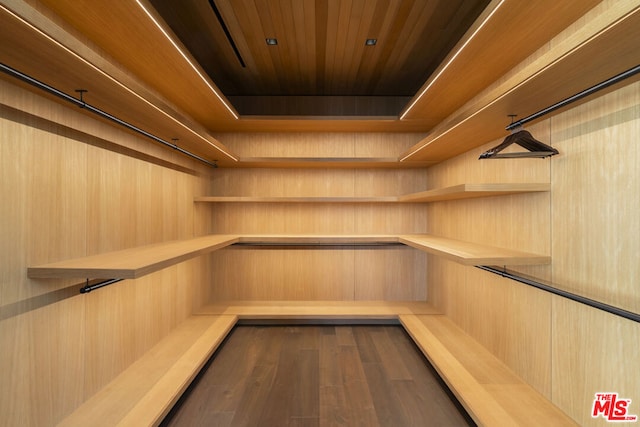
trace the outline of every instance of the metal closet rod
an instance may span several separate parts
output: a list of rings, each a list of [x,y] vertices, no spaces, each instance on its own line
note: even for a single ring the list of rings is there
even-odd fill
[[[521,126],[526,123],[536,119],[544,115],[556,110],[605,88],[628,78],[640,72],[640,64],[634,67],[606,80],[580,92],[533,114],[510,124],[505,129],[509,131]]]
[[[628,311],[605,303],[568,292],[534,280],[511,273],[493,266],[475,266],[478,268],[501,276],[551,293],[586,305],[606,312],[618,316],[640,323],[640,314]]]
[[[73,97],[47,84],[29,76],[3,63],[0,63],[0,69],[5,73],[67,101],[120,125],[180,152],[212,167],[217,168],[217,164],[211,162],[174,144],[166,141],[150,133],[85,102],[84,100]]]
[[[89,280],[87,278],[87,282],[85,286],[80,289],[80,293],[85,294],[83,293],[88,293],[94,290],[110,285],[125,280],[121,278],[116,278],[118,279],[110,279],[101,281],[97,283],[95,283],[89,284]]]
[[[326,247],[373,247],[402,246],[406,246],[405,244],[398,242],[378,242],[372,241],[370,242],[333,242],[329,243],[315,242],[296,242],[292,243],[288,242],[238,242],[231,245],[234,247],[307,247],[311,248]]]

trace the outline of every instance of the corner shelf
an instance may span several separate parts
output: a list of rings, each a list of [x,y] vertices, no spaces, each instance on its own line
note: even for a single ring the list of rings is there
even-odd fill
[[[364,197],[264,197],[240,196],[202,196],[194,198],[194,202],[221,203],[426,203],[439,201],[485,197],[537,192],[550,192],[550,183],[485,183],[483,184],[463,184],[398,196]]]
[[[359,245],[382,244],[402,244],[429,253],[441,256],[461,264],[470,266],[481,265],[545,265],[551,263],[551,257],[549,256],[490,246],[437,236],[420,234],[416,235],[240,235],[237,244],[256,245],[277,245],[281,244],[300,245]]]
[[[183,322],[106,386],[93,395],[64,419],[58,426],[95,425],[97,420],[109,419],[110,424],[123,426],[158,425],[207,361],[240,320],[270,320],[303,322],[322,321],[391,321],[399,323],[434,367],[478,425],[531,425],[531,405],[536,406],[534,425],[577,426],[575,422],[534,389],[524,382],[485,348],[429,303],[421,301],[221,301],[203,307]]]
[[[424,235],[284,235],[210,235],[182,241],[175,241],[133,248],[48,264],[28,268],[27,274],[29,278],[112,278],[135,279],[178,263],[234,244],[255,245],[309,245],[313,246],[334,245],[342,245],[365,246],[377,244],[393,245],[402,244],[434,254],[442,256],[465,265],[533,265],[550,264],[551,257],[488,246],[440,237]]]

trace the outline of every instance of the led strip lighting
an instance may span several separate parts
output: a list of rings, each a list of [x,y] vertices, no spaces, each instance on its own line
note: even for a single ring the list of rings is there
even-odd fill
[[[0,3],[0,8],[27,27],[44,37],[51,42],[90,67],[151,107],[188,131],[198,138],[235,161],[240,160],[234,156],[213,143],[183,123],[150,102],[131,89],[84,58],[75,52],[53,38],[3,5]]]
[[[239,118],[235,111],[209,82],[189,58],[176,43],[149,11],[141,2],[140,0],[135,0],[140,7],[166,38],[197,74],[200,78],[220,101],[232,115],[235,119]]]
[[[456,124],[440,134],[426,144],[422,145],[401,158],[400,162],[404,161],[457,128],[511,94],[523,86],[548,70],[591,42],[631,17],[637,10],[637,8],[621,18],[589,37],[585,40],[531,75],[502,94],[487,104]]]
[[[430,88],[439,78],[446,70],[449,66],[457,57],[462,51],[473,39],[476,35],[485,25],[502,5],[506,0],[501,0],[500,2],[482,22],[478,27],[459,49],[455,53],[447,62],[445,65],[436,75],[431,81],[420,93],[411,103],[400,117],[400,120],[403,120],[410,111],[415,105]]]

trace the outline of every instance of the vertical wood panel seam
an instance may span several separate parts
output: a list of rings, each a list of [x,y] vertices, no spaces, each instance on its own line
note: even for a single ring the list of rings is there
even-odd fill
[[[555,402],[554,395],[553,372],[554,368],[553,363],[553,342],[554,330],[555,330],[553,322],[554,302],[555,298],[550,294],[549,309],[549,399],[553,402]],[[549,162],[549,182],[550,186],[549,191],[549,256],[551,256],[551,264],[549,267],[549,279],[551,283],[554,283],[553,278],[553,196],[551,192],[553,191],[553,164],[555,163],[552,158]],[[553,146],[553,117],[549,117],[549,144]]]
[[[548,312],[549,319],[549,352],[548,356],[549,364],[549,397],[552,402],[555,402],[554,395],[554,361],[553,357],[554,351],[553,347],[554,343],[553,336],[554,338],[554,297],[550,294],[549,313]],[[549,168],[549,181],[550,185],[549,200],[549,254],[551,257],[551,263],[549,271],[549,278],[551,283],[554,283],[553,276],[554,269],[553,256],[553,203],[553,198],[551,193],[553,185],[553,171],[554,159],[550,159]],[[549,143],[552,147],[554,143],[553,136],[553,117],[550,117],[548,122],[549,124]]]
[[[353,287],[352,285],[353,293],[353,300],[356,300],[358,282],[357,277],[357,265],[356,258],[357,258],[355,250],[351,249],[352,256],[353,274]],[[356,197],[357,185],[357,179],[358,175],[355,169],[352,169],[351,175],[352,183],[352,195]],[[353,210],[352,219],[353,222],[352,227],[353,232],[355,232],[357,223],[357,216],[358,210],[352,206],[351,209]],[[354,136],[352,139],[352,154],[355,158],[356,152],[356,139]]]

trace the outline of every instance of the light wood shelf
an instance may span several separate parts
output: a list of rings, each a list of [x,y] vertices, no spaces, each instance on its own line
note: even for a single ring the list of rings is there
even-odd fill
[[[426,137],[399,156],[401,161],[439,163],[471,150],[491,141],[506,137],[508,133],[505,129],[509,113],[518,113],[520,117],[525,117],[559,102],[618,74],[628,70],[640,63],[640,53],[636,40],[640,39],[640,9],[634,2],[618,4],[606,14],[602,14],[588,25],[581,26],[573,36],[565,38],[522,68],[501,84],[468,103],[432,129]],[[625,81],[612,87],[619,87],[630,82]],[[545,118],[564,110],[560,109]],[[596,94],[585,99],[594,98]]]
[[[577,426],[578,424],[555,405],[516,375],[513,371],[470,336],[458,327],[446,315],[427,315],[399,314],[398,318],[404,328],[473,419],[479,425],[494,426]]]
[[[479,184],[468,183],[436,189],[399,196],[398,201],[403,202],[421,202],[425,203],[432,202],[450,200],[497,196],[525,193],[540,192],[546,192],[550,191],[550,183],[489,183]]]
[[[246,196],[200,196],[194,198],[194,202],[223,203],[426,203],[439,201],[508,195],[515,194],[550,191],[550,183],[466,183],[447,187],[398,196],[364,197],[268,197]]]
[[[377,157],[373,158],[357,157],[241,157],[232,167],[261,168],[355,168],[385,168],[394,169],[424,167],[429,166],[435,162],[400,162],[397,157]]]
[[[162,243],[133,248],[42,265],[28,268],[27,276],[31,278],[113,278],[134,279],[184,261],[230,245],[238,241],[238,236],[228,235],[210,235],[192,239]]]
[[[194,315],[179,325],[168,335],[102,389],[88,399],[58,425],[63,426],[88,426],[92,425],[145,426],[159,425],[164,418],[237,322],[237,316],[229,315]]]
[[[548,264],[552,261],[549,256],[538,255],[507,249],[493,247],[446,238],[426,235],[305,235],[212,235],[181,241],[175,241],[122,250],[38,266],[29,267],[27,274],[29,278],[108,278],[135,279],[178,263],[234,244],[257,245],[353,245],[404,244],[434,254],[442,256],[465,265],[533,265]]]
[[[107,424],[124,426],[159,425],[208,360],[239,320],[276,320],[286,322],[310,322],[316,320],[326,321],[351,322],[376,320],[397,322],[403,327],[478,425],[573,426],[578,425],[552,403],[517,376],[503,363],[457,326],[447,316],[440,314],[429,302],[419,301],[221,301],[204,307],[180,325],[101,390],[88,399],[59,424],[63,426]]]
[[[464,265],[545,265],[551,263],[551,257],[508,249],[495,247],[453,239],[428,235],[400,235],[399,242],[423,251],[443,257]]]
[[[397,319],[398,314],[428,315],[441,313],[430,304],[423,301],[337,301],[220,301],[203,307],[196,313],[204,315],[225,315],[236,316],[240,319],[257,320],[345,320],[380,320]]]
[[[328,245],[332,244],[345,245],[399,243],[433,254],[441,256],[461,264],[470,266],[481,265],[543,265],[550,264],[551,260],[550,256],[535,254],[509,249],[490,246],[442,237],[421,234],[419,235],[243,235],[239,237],[238,243],[275,245],[282,244]]]

